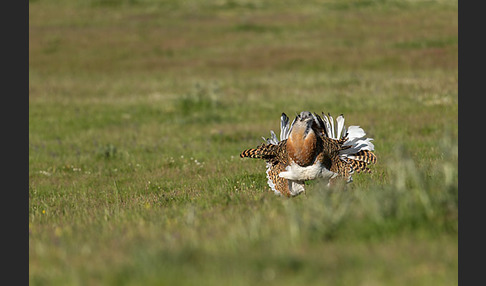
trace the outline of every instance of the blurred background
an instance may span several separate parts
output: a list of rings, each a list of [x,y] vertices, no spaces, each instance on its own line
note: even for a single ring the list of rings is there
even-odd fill
[[[457,285],[457,171],[458,1],[326,0],[295,1],[209,0],[204,1],[106,0],[29,0],[29,279],[32,285],[166,285],[256,285],[260,284],[401,285]],[[307,195],[290,200],[275,197],[266,184],[264,161],[239,159],[240,151],[259,145],[274,130],[278,135],[282,111],[291,117],[304,110],[345,115],[347,125],[360,125],[374,140],[378,160],[371,174],[357,174],[346,192],[334,192],[315,182],[309,182]]]

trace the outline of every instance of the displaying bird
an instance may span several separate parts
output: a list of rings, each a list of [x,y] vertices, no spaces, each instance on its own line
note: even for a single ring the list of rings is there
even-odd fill
[[[342,114],[336,118],[336,124],[330,114],[326,115],[322,112],[322,117],[303,110],[289,125],[289,119],[284,112],[281,116],[281,132],[279,141],[272,130],[270,138],[263,138],[265,142],[256,148],[244,150],[239,157],[259,158],[266,160],[266,172],[269,186],[276,194],[289,197],[298,195],[305,191],[305,181],[317,179],[321,179],[332,185],[338,180],[343,180],[348,183],[352,181],[352,174],[364,171],[370,172],[367,165],[376,162],[376,157],[373,153],[375,147],[371,142],[373,138],[366,138],[364,130],[358,126],[350,126],[347,130],[344,124],[344,118]]]

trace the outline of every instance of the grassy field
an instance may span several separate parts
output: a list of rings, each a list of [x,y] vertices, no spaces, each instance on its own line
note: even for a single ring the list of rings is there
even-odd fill
[[[71,1],[29,0],[29,280],[31,285],[458,285],[458,97],[458,1],[316,1],[274,1],[230,0],[198,1],[102,0]],[[272,129],[278,133],[281,112],[292,116],[303,110],[345,115],[347,125],[360,125],[374,141],[378,161],[370,175],[358,174],[346,190],[330,189],[318,182],[309,182],[306,195],[288,199],[275,196],[267,187],[264,161],[238,158],[242,150],[259,145]]]

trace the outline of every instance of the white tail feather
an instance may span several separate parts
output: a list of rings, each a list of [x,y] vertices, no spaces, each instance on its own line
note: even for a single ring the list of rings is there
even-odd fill
[[[264,141],[265,141],[267,145],[268,144],[278,145],[279,142],[276,135],[272,129],[270,132],[271,133],[271,137],[269,138],[262,137]]]
[[[348,141],[352,140],[356,138],[361,138],[365,136],[366,134],[362,128],[358,126],[349,126],[347,132]]]
[[[336,136],[334,125],[334,121],[333,117],[329,114],[328,113],[330,123],[331,125],[331,131],[332,137],[333,139],[337,139]]]
[[[335,135],[331,133],[332,131],[330,123],[328,118],[323,112],[322,116],[323,115],[322,119],[323,119],[325,126],[324,126],[326,130],[326,132],[329,138],[333,138],[334,136]]]
[[[289,119],[285,113],[282,113],[281,118],[281,128],[280,139],[281,141],[287,139],[290,133],[289,120]]]
[[[374,139],[372,138],[356,138],[352,140],[348,140],[342,145],[345,146],[352,146],[352,147],[345,150],[343,150],[343,152],[348,153],[354,153],[349,151],[351,149],[360,149],[357,151],[364,150],[374,151],[374,144],[370,142]]]
[[[345,128],[344,124],[345,120],[343,115],[342,114],[336,118],[337,126],[337,131],[336,138],[340,140],[345,133]],[[344,134],[343,132],[344,130]]]
[[[330,114],[326,115],[323,112],[322,117],[325,124],[326,132],[329,138],[338,140],[342,138],[343,138],[346,133],[346,128],[344,124],[345,120],[343,114],[339,115],[336,119],[336,123],[335,124],[334,119]]]
[[[356,157],[352,156],[362,150],[374,151],[374,144],[370,141],[373,141],[373,138],[366,138],[365,136],[366,134],[363,129],[358,126],[349,126],[347,134],[348,139],[343,144],[343,146],[351,146],[350,148],[340,151],[340,157],[343,159],[347,158],[349,159],[353,159]]]

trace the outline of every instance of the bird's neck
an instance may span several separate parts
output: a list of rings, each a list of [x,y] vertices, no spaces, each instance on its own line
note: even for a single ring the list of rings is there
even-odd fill
[[[287,151],[291,159],[301,166],[306,166],[314,163],[315,158],[318,151],[317,144],[317,138],[315,133],[312,129],[306,126],[295,125],[292,130],[287,141]]]

